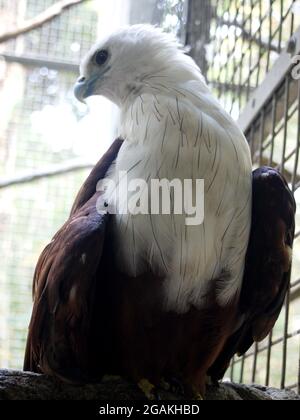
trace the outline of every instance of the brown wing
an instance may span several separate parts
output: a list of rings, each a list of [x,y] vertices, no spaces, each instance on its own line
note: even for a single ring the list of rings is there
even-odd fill
[[[94,168],[80,190],[76,198],[71,211],[71,216],[81,207],[94,195],[98,181],[104,178],[113,161],[115,160],[121,147],[123,143],[122,139],[118,138],[115,141],[106,153]]]
[[[253,172],[253,198],[251,234],[247,253],[243,283],[240,300],[240,315],[241,323],[240,327],[229,339],[219,358],[209,372],[215,380],[223,377],[232,357],[237,353],[241,355],[248,351],[254,342],[258,342],[266,338],[274,326],[279,316],[289,285],[292,249],[294,237],[296,204],[293,195],[281,174],[272,168],[262,167]]]
[[[24,366],[24,370],[49,373],[76,381],[82,380],[89,375],[91,326],[91,319],[95,302],[95,292],[97,284],[101,281],[101,270],[102,258],[105,236],[110,216],[98,214],[96,207],[96,202],[100,195],[96,190],[97,181],[103,178],[117,155],[122,143],[121,139],[116,141],[95,167],[85,183],[77,197],[69,219],[56,235],[41,255],[35,271],[33,286],[34,303],[31,321],[29,329]]]

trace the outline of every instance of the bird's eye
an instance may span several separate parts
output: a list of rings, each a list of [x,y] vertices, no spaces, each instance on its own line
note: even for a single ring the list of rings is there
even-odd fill
[[[100,66],[104,64],[107,60],[109,56],[109,54],[107,50],[101,50],[97,52],[94,59],[95,59],[96,64]]]

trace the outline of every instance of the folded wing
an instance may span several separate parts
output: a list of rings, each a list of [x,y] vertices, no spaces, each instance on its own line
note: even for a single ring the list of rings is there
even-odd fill
[[[267,167],[262,167],[253,172],[253,194],[251,234],[247,253],[244,278],[240,299],[240,322],[237,331],[230,337],[217,361],[210,370],[211,377],[216,380],[223,377],[229,365],[231,359],[236,353],[242,355],[247,352],[254,342],[259,342],[266,338],[276,323],[283,305],[289,285],[293,244],[295,228],[295,220],[296,204],[292,193],[282,175],[274,169]]]
[[[74,203],[70,217],[43,252],[38,262],[34,276],[33,289],[34,305],[29,330],[24,366],[24,370],[47,373],[76,381],[84,380],[89,374],[91,360],[90,353],[90,345],[93,332],[91,320],[95,304],[97,286],[101,280],[101,272],[103,249],[110,218],[109,214],[101,214],[97,212],[96,204],[100,194],[96,189],[97,182],[104,177],[117,155],[122,143],[122,140],[116,140],[109,150],[95,167],[80,191]]]

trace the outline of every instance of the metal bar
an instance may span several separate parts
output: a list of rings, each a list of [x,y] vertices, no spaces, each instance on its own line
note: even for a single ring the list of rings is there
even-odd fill
[[[262,26],[260,23],[259,28],[259,57],[261,57],[262,51],[262,45],[261,47],[262,41]],[[260,76],[260,66],[258,66],[257,69],[256,86],[260,85],[259,84]],[[260,2],[259,5],[259,21],[262,22],[262,2]]]
[[[281,170],[282,172],[284,171],[284,167],[285,163],[287,163],[296,153],[296,149],[295,149],[292,151],[286,156],[282,159],[282,163],[281,165],[277,165],[276,169]]]
[[[229,62],[230,62],[229,59],[230,55],[229,50],[229,44],[227,41],[226,46],[226,52],[227,58],[225,68],[225,80],[228,80]],[[222,93],[223,94],[225,101],[225,106],[226,108],[227,101],[227,97],[226,92],[224,89]],[[226,12],[229,16],[230,14],[230,2],[228,2],[228,6]]]
[[[254,8],[253,4],[253,0],[250,0],[250,37],[251,35],[249,42],[249,63],[248,65],[250,70],[252,66],[253,52],[252,44],[253,42],[252,38],[253,12],[253,8]],[[250,73],[248,77],[247,90],[247,100],[249,99],[250,91],[250,81],[251,77]],[[234,75],[234,72],[233,73]]]
[[[294,30],[294,24],[295,20],[294,17],[294,13],[291,13],[291,21],[290,30],[291,28],[290,33],[290,37],[292,37]],[[294,7],[294,5],[296,1],[297,0],[293,0],[293,2],[291,6],[292,7]]]
[[[284,104],[284,129],[283,133],[284,137],[283,139],[282,156],[280,167],[280,171],[283,172],[284,168],[284,164],[286,149],[287,137],[288,129],[288,125],[289,117],[288,119],[289,105],[289,75],[287,75],[285,79],[285,88],[284,99],[285,97]]]
[[[283,389],[285,388],[286,376],[287,356],[287,344],[288,336],[289,316],[290,296],[290,288],[288,288],[285,304],[285,320],[284,324],[283,345],[282,363],[281,380],[281,388]]]
[[[219,25],[219,16],[218,12],[220,7],[220,3],[222,4],[221,0],[217,0],[216,7],[216,32],[217,34],[217,29]],[[219,37],[218,42],[218,50],[219,52],[222,51],[222,46],[224,42],[224,39],[221,39],[221,41]],[[222,84],[221,77],[222,72],[221,71],[220,67],[219,65],[218,71],[217,82],[221,84]],[[223,91],[222,89],[219,89],[218,96],[219,100],[220,99]],[[214,46],[214,58],[217,53],[217,50]],[[223,16],[223,11],[222,14]],[[217,38],[216,39],[217,41]]]
[[[294,236],[296,240],[300,235],[300,231],[297,231]],[[299,182],[299,186],[300,188],[300,184]],[[297,188],[298,188],[298,187],[297,186]]]
[[[188,0],[187,13],[185,44],[190,47],[190,54],[201,69],[203,75],[207,80],[208,63],[205,47],[210,43],[210,34],[212,14],[212,5],[210,0],[201,0],[201,3],[197,0]],[[162,24],[161,17],[162,16],[161,11],[156,6],[154,9],[158,14],[158,15],[154,22]]]
[[[283,19],[283,0],[280,0],[280,23],[278,27],[279,29],[279,35],[278,48],[281,49],[282,39]]]
[[[223,90],[227,91],[229,90],[235,93],[238,92],[244,92],[247,90],[247,86],[242,85],[242,86],[239,84],[225,83],[218,81],[209,80],[209,85],[220,90],[222,89]],[[254,87],[250,87],[252,93],[255,89]]]
[[[292,68],[291,53],[285,51],[280,54],[278,59],[262,83],[252,94],[250,99],[244,109],[239,118],[238,123],[243,132],[247,132],[252,123],[257,117],[260,111],[269,100]],[[294,35],[296,45],[294,54],[300,53],[300,26]]]
[[[258,344],[256,341],[255,345],[254,356],[253,360],[252,377],[252,383],[255,383],[256,375],[257,366],[258,350]]]
[[[298,394],[300,394],[300,336],[299,338],[299,355],[298,370]]]
[[[294,191],[300,188],[300,182],[296,182],[298,183],[295,185]]]
[[[251,155],[254,156],[254,155],[256,148],[255,150],[254,137],[254,124],[251,128],[251,130],[249,140],[251,151]]]
[[[273,163],[274,150],[275,142],[275,138],[276,120],[276,109],[277,105],[276,94],[274,94],[272,101],[272,132],[271,143],[271,147],[269,163],[270,167]]]
[[[282,336],[274,341],[272,341],[271,346],[274,347],[274,346],[282,343],[284,338]],[[300,334],[300,329],[293,333],[287,334],[287,339],[293,338]],[[258,349],[258,353],[261,353],[267,350],[268,349],[268,345],[265,345]],[[250,352],[243,356],[246,359],[251,357],[254,356],[254,351],[252,352]],[[241,360],[237,360],[233,363],[239,363],[240,361]]]
[[[285,83],[283,83],[275,93],[277,98],[276,115],[276,120],[278,123],[275,132],[275,136],[277,136],[283,128],[285,123],[284,118],[284,91]],[[288,118],[290,120],[297,110],[296,104],[298,101],[298,82],[291,79],[289,86],[289,106],[290,108]],[[267,139],[270,135],[272,131],[272,109],[269,101],[265,107],[265,121],[264,138]],[[254,135],[254,141],[256,145],[258,141],[260,134],[258,119],[254,121],[255,126]],[[287,172],[289,183],[292,177],[292,170],[288,175],[288,171],[284,171],[286,174]],[[299,172],[297,175],[298,179],[300,178]],[[265,156],[263,160],[266,160]],[[273,138],[270,139],[273,141]]]
[[[276,129],[274,129],[274,133],[272,130],[272,133],[271,140],[268,141],[263,143],[263,151],[264,151],[269,147],[271,143],[273,138],[274,138],[283,130],[284,126],[284,121],[282,121],[276,128],[276,115],[275,117],[275,125]],[[289,120],[295,114],[298,109],[296,106],[292,111],[289,116]],[[265,135],[264,136],[265,138]]]
[[[265,385],[268,386],[269,386],[270,382],[270,375],[271,357],[272,345],[273,331],[270,332],[268,339],[268,346],[267,357],[266,372]]]
[[[292,188],[294,192],[295,190],[296,180],[297,176],[297,172],[299,161],[300,140],[300,81],[298,81],[298,119],[297,136],[297,140],[296,155],[295,160],[294,169],[292,177]]]
[[[15,54],[4,53],[0,53],[0,58],[4,59],[7,63],[17,63],[29,66],[38,67],[48,67],[57,70],[61,70],[68,71],[76,73],[79,73],[79,65],[74,64],[69,62],[50,60],[46,58],[36,58],[35,56],[31,56],[27,55],[27,56],[22,55],[22,56]]]
[[[217,34],[218,18],[218,14],[219,4],[220,0],[216,0],[215,9],[215,19],[212,20],[213,24],[216,25],[215,29],[215,33],[211,41],[213,46],[212,50],[213,48],[212,56],[215,57],[217,53],[217,46],[218,42],[216,34]],[[220,80],[220,72],[218,75],[218,80],[210,80],[210,84],[216,83],[214,84],[219,85],[221,85],[222,84]],[[211,65],[212,78],[215,77],[215,65],[216,67],[215,60]],[[220,90],[222,89],[218,88],[219,92],[222,91]]]
[[[245,56],[244,52],[243,54],[243,49],[245,42],[245,40],[243,36],[242,38],[242,48],[241,46],[242,55],[239,70],[239,86],[244,86],[243,83],[243,60]],[[242,106],[242,102],[241,87],[239,93],[238,91],[239,103],[239,108],[240,110]],[[243,10],[242,21],[245,26],[245,7],[243,7]],[[235,73],[234,71],[233,74]]]
[[[235,7],[236,11],[234,20],[237,21],[239,13],[239,1],[237,0],[235,0]],[[236,96],[233,96],[231,102],[230,112],[231,114],[234,108],[234,105],[236,101]],[[238,36],[237,33],[238,29],[239,28],[235,27],[234,36],[234,42],[235,46],[238,40]],[[237,56],[233,55],[233,64],[235,67],[236,63],[236,57]],[[233,79],[234,80],[236,75],[235,74]]]
[[[299,284],[300,286],[300,279],[299,279],[295,281],[291,283],[291,284],[290,288],[293,289],[293,288],[298,286]]]
[[[269,72],[270,64],[271,44],[272,40],[272,26],[273,10],[272,3],[273,5],[273,0],[270,0],[269,13],[269,41],[267,57],[267,73]]]
[[[227,57],[225,69],[225,80],[228,80],[229,66],[230,61],[229,60],[229,43],[227,43]],[[224,103],[225,108],[227,107],[227,103],[228,95],[226,95],[226,91],[223,91],[224,101],[225,99],[225,105]],[[229,2],[228,5],[228,9],[230,5],[230,3]],[[229,8],[228,10],[228,15],[229,13]]]
[[[280,22],[275,30],[272,34],[271,42],[272,41],[274,40],[276,35],[277,35],[277,33],[280,38],[280,34],[281,26],[283,26],[285,21],[289,15],[292,11],[292,5],[293,7],[292,3],[287,10],[287,12],[280,18]],[[282,41],[280,45],[280,43],[278,43],[278,52],[281,52],[282,50]],[[275,0],[272,2],[275,3]],[[271,49],[272,51],[272,48]]]
[[[234,380],[234,370],[235,362],[234,364],[235,360],[235,356],[234,356],[231,363],[230,375],[230,379],[232,383]]]
[[[239,382],[242,383],[243,383],[244,373],[245,362],[246,358],[244,354],[242,357],[241,366],[240,374],[240,378]]]
[[[260,131],[261,131],[260,135],[259,148],[259,161],[260,167],[262,164],[262,159],[263,149],[264,131],[264,129],[265,115],[264,110],[265,112],[264,107],[261,112],[261,120],[260,124],[261,128]]]

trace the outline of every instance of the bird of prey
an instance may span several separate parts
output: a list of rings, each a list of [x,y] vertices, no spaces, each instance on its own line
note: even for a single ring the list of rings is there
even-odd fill
[[[252,163],[247,141],[237,125],[214,98],[206,84],[199,68],[170,35],[148,25],[136,25],[121,29],[95,45],[82,62],[79,79],[75,87],[75,96],[82,101],[93,95],[103,95],[119,106],[121,113],[119,137],[96,166],[79,192],[69,218],[41,255],[35,272],[33,288],[34,304],[28,337],[24,369],[47,373],[71,382],[88,382],[100,380],[103,375],[122,375],[137,383],[150,399],[165,379],[179,381],[188,397],[201,398],[205,396],[207,374],[216,380],[222,377],[232,356],[247,350],[252,343],[265,337],[274,325],[280,311],[288,285],[293,237],[295,204],[287,185],[279,173],[269,168],[261,169],[252,176]],[[120,179],[119,173],[126,173],[127,181],[142,180],[147,187],[154,180],[176,180],[184,184],[185,180],[204,180],[204,220],[198,224],[188,224],[186,214],[155,212],[140,211],[138,199],[134,211],[111,212],[111,208],[126,208],[128,191],[120,187],[117,195],[109,188],[96,188],[100,181]],[[168,191],[171,204],[176,202],[175,189],[171,186]],[[98,202],[105,203],[100,212]]]

